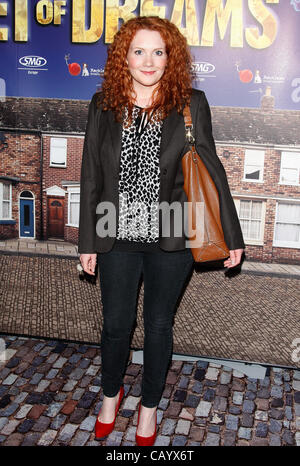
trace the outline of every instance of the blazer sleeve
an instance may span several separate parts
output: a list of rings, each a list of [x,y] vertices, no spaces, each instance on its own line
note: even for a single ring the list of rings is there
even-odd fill
[[[95,247],[96,225],[96,209],[101,190],[101,176],[99,156],[99,140],[98,136],[99,132],[99,121],[101,112],[101,108],[97,108],[96,104],[97,94],[95,93],[90,102],[88,110],[88,117],[86,126],[81,166],[80,185],[80,204],[79,219],[78,250],[79,253],[96,253]]]
[[[216,152],[215,144],[212,132],[211,111],[204,92],[202,90],[199,98],[199,102],[197,110],[195,130],[196,149],[206,166],[215,184],[219,194],[220,204],[220,213],[224,236],[227,245],[230,250],[237,249],[244,249],[245,246],[239,220],[229,186],[225,170]]]

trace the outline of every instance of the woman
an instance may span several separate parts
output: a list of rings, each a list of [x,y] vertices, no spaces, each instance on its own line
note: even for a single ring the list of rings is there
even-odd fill
[[[191,89],[191,56],[185,39],[172,22],[156,17],[138,17],[130,20],[119,29],[109,50],[101,92],[94,94],[90,104],[83,153],[81,180],[79,238],[78,248],[81,264],[86,272],[93,275],[98,258],[104,322],[101,338],[103,403],[96,423],[96,438],[102,438],[113,430],[115,419],[124,393],[122,381],[128,359],[131,333],[136,316],[137,292],[141,274],[144,280],[144,360],[141,397],[136,435],[137,445],[153,445],[156,435],[156,411],[163,391],[172,353],[172,324],[177,301],[194,264],[190,249],[186,245],[186,239],[183,216],[179,220],[171,210],[158,208],[175,202],[183,207],[187,199],[183,189],[182,157],[187,150],[182,110],[185,104],[190,105],[195,130],[196,147],[213,178],[219,192],[222,223],[225,239],[230,250],[230,256],[223,264],[229,268],[239,265],[244,246],[241,230],[224,169],[216,153],[212,135],[210,110],[204,92]],[[162,233],[162,226],[168,226],[166,235]]]

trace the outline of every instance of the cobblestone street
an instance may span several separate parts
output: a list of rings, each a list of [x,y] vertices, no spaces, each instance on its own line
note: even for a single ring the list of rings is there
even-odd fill
[[[101,358],[98,346],[2,335],[6,348],[6,360],[0,368],[0,445],[58,445],[88,446],[97,445],[116,446],[135,445],[135,436],[142,375],[142,365],[129,362],[124,380],[125,394],[113,432],[104,440],[98,441],[94,439],[94,426],[101,404],[102,397],[101,382]],[[173,361],[168,373],[166,386],[158,408],[158,421],[159,429],[155,446],[213,446],[254,445],[259,446],[300,445],[300,371],[269,367],[263,380],[251,378],[238,371],[222,365],[200,361],[193,362]]]
[[[201,271],[194,274],[178,309],[174,327],[174,352],[165,387],[159,406],[157,419],[159,428],[155,446],[185,447],[190,446],[300,446],[300,364],[291,361],[291,343],[299,334],[299,289],[300,267],[281,264],[244,263],[242,273],[228,281],[220,271]],[[100,338],[101,322],[101,304],[99,285],[79,280],[76,265],[77,251],[73,246],[7,241],[0,246],[6,249],[0,256],[1,265],[0,386],[0,446],[134,446],[143,367],[135,355],[140,351],[132,351],[124,380],[125,394],[113,432],[106,439],[95,441],[94,426],[102,403]],[[143,336],[142,313],[143,287],[138,304],[137,326],[131,348],[142,348]],[[234,360],[270,363],[251,375],[252,364],[234,363]],[[218,296],[211,295],[218,286]],[[27,252],[34,247],[34,254]]]

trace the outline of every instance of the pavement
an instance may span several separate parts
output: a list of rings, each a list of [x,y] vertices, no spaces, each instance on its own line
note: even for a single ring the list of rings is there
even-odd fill
[[[67,242],[54,240],[42,241],[31,239],[10,239],[8,240],[0,240],[0,252],[27,254],[72,257],[79,257],[77,245]],[[264,263],[245,260],[243,263],[241,268],[242,272],[259,273],[276,275],[280,276],[285,275],[295,278],[295,277],[300,278],[300,265],[283,264],[275,263]]]
[[[125,395],[112,434],[97,442],[94,437],[94,427],[103,397],[101,386],[101,357],[99,345],[88,344],[49,339],[0,334],[0,446],[134,446],[139,403],[141,394],[142,362],[142,351],[132,351],[124,378]],[[189,447],[208,446],[300,446],[300,370],[201,358],[178,355],[174,354],[167,376],[165,388],[158,409],[158,431],[155,446]],[[66,257],[78,257],[77,247],[69,243],[56,241],[14,240],[1,240],[0,252],[15,254],[44,254]],[[300,265],[262,264],[244,261],[242,272],[300,277]]]

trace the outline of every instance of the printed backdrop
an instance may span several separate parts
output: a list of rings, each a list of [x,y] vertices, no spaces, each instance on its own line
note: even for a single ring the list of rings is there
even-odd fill
[[[23,225],[20,192],[27,189],[33,192],[37,201],[32,213],[32,229],[34,216],[47,238],[51,230],[47,223],[47,202],[66,179],[78,185],[78,192],[72,193],[79,196],[79,174],[74,176],[72,161],[62,176],[59,168],[47,165],[47,134],[42,135],[46,142],[40,155],[48,181],[39,195],[37,188],[40,184],[35,136],[26,137],[27,114],[29,128],[35,128],[35,112],[38,127],[48,111],[49,132],[64,134],[64,107],[60,99],[89,100],[101,84],[108,47],[123,21],[138,15],[158,15],[174,22],[186,37],[193,56],[194,87],[204,90],[218,123],[220,152],[231,176],[239,203],[250,197],[244,206],[254,202],[261,207],[261,224],[266,234],[253,238],[260,243],[250,243],[255,260],[299,261],[299,244],[291,241],[297,235],[299,222],[291,217],[289,203],[299,206],[300,146],[298,123],[300,119],[300,0],[31,0],[0,0],[0,103],[0,115],[8,128],[0,131],[0,176],[12,184],[13,219],[0,222],[3,234],[9,237]],[[285,365],[300,365],[300,356],[291,360],[294,342],[299,347],[299,279],[241,274],[232,281],[226,280],[220,270],[207,273],[200,269],[194,274],[181,303],[176,322],[174,350],[181,353]],[[91,299],[90,288],[78,284],[78,274],[73,262],[68,263],[69,271],[62,270],[67,261],[36,258],[0,255],[3,267],[0,331],[95,342],[99,341],[99,303]],[[288,247],[272,247],[278,196],[285,208],[284,231],[288,231]],[[42,286],[27,270],[49,270],[50,265],[44,266],[44,261],[56,268],[46,277],[54,277],[50,285]],[[140,319],[133,345],[142,348],[142,325]],[[67,303],[49,305],[49,296],[63,296]],[[261,96],[268,103],[274,100],[276,110],[262,109]],[[242,165],[246,147],[256,161]],[[69,136],[70,160],[79,148]],[[70,298],[64,277],[74,281]],[[283,172],[289,182],[280,183],[281,155]],[[77,102],[73,108],[83,109],[85,102]],[[5,104],[5,97],[30,97],[34,99],[7,99]],[[39,301],[39,306],[32,306],[32,296]],[[67,233],[72,236],[72,225],[66,225]],[[20,115],[12,115],[20,104]],[[57,99],[53,106],[46,99]],[[23,171],[28,174],[29,181],[23,177]],[[11,127],[16,121],[16,133]],[[249,224],[254,220],[245,216]],[[18,280],[16,287],[11,278]],[[33,199],[27,200],[33,207]]]
[[[106,57],[106,51],[122,21],[139,14],[158,15],[172,20],[186,36],[193,55],[194,87],[203,89],[206,93],[210,104],[222,106],[258,107],[261,95],[265,93],[266,85],[271,87],[277,109],[300,109],[300,42],[297,38],[300,24],[300,0],[127,0],[123,1],[115,0],[39,0],[10,0],[0,2],[0,94],[10,96],[89,99],[100,85]]]

